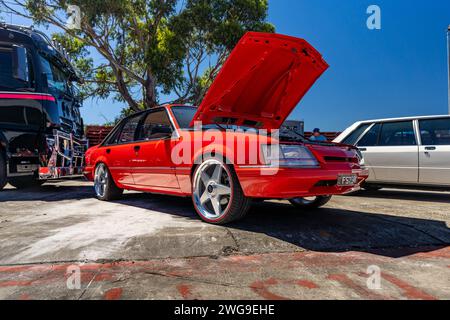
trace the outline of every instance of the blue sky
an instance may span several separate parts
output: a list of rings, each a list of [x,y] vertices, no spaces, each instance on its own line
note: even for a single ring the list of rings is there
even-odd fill
[[[416,1],[392,0],[381,1],[337,0],[302,1],[275,0],[270,2],[270,20],[277,26],[277,32],[305,38],[322,53],[330,68],[303,99],[290,118],[304,119],[306,128],[320,127],[324,130],[341,130],[357,120],[366,119],[416,115],[443,114],[448,112],[447,101],[447,64],[446,33],[447,27],[450,23],[450,0]],[[367,16],[366,9],[370,4],[377,4],[381,9],[381,30],[369,30],[366,25]]]
[[[447,56],[445,31],[450,23],[450,1],[446,0],[417,1],[397,0],[374,0],[370,1],[358,0],[269,0],[269,21],[276,25],[276,32],[304,38],[319,50],[330,65],[330,69],[322,76],[293,112],[290,118],[305,120],[306,129],[318,127],[325,131],[342,130],[355,121],[365,119],[417,115],[442,114],[448,113],[447,100]],[[91,100],[85,102],[82,112],[86,123],[102,123],[106,120],[112,120],[118,115],[123,105],[111,101]],[[381,8],[381,30],[369,30],[366,25],[367,17],[366,8],[374,3]],[[23,23],[22,19],[13,17],[14,23]]]

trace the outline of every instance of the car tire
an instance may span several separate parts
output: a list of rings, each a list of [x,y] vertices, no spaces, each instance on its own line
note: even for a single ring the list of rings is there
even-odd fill
[[[6,161],[4,153],[0,149],[0,190],[1,190],[6,186],[7,182],[7,172]]]
[[[303,197],[296,198],[289,200],[292,205],[298,208],[314,209],[319,208],[325,205],[331,200],[332,196],[317,196],[313,198],[315,199],[301,198]]]
[[[195,210],[202,220],[211,224],[222,225],[243,219],[249,210],[251,203],[251,199],[247,198],[244,194],[233,166],[225,164],[224,161],[214,158],[207,159],[195,169],[192,178],[192,199]]]
[[[118,188],[113,179],[109,170],[105,164],[101,163],[96,166],[94,176],[94,188],[96,195],[97,199],[104,201],[108,201],[115,200],[121,197],[123,193],[123,189]]]
[[[21,189],[36,188],[41,186],[45,181],[41,180],[38,180],[36,177],[32,176],[27,176],[25,177],[17,177],[9,178],[8,180],[9,184],[10,184],[17,189]]]

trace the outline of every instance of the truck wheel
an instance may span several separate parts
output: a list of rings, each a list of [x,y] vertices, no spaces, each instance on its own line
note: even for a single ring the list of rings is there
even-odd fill
[[[292,205],[298,208],[303,208],[312,209],[321,207],[328,203],[331,200],[332,196],[318,196],[314,197],[296,198],[289,200]]]
[[[43,180],[39,180],[36,178],[32,176],[28,176],[24,177],[19,177],[9,178],[8,181],[12,186],[18,189],[22,189],[33,188],[41,186],[44,182]]]
[[[5,186],[7,182],[7,177],[6,160],[3,152],[0,149],[0,190],[2,190]]]
[[[109,170],[105,164],[101,163],[97,165],[95,170],[94,181],[94,188],[98,199],[104,201],[108,201],[118,199],[123,193],[123,189],[118,188],[113,180]]]
[[[193,175],[192,184],[192,198],[195,209],[202,220],[208,223],[219,225],[225,224],[242,219],[248,211],[251,203],[250,199],[245,197],[233,167],[227,165],[217,159],[212,158],[206,160],[200,165],[196,169]]]

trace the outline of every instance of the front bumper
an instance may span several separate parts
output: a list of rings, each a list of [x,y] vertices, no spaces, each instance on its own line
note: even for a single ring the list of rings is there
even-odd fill
[[[248,168],[242,167],[235,169],[245,196],[253,198],[276,199],[289,199],[299,197],[326,195],[337,195],[344,194],[359,190],[361,184],[367,179],[369,172],[364,168],[350,168],[347,166],[335,166],[328,168],[307,168],[303,169],[299,168],[280,168],[276,171],[269,168]],[[358,185],[342,187],[337,185],[338,175],[356,174],[358,177]]]

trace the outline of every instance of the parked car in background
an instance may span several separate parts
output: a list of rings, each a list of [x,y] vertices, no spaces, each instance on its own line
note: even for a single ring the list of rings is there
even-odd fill
[[[288,199],[297,207],[319,207],[328,202],[332,195],[345,193],[359,187],[369,173],[361,166],[356,147],[325,142],[311,142],[299,135],[295,137],[265,137],[262,132],[280,128],[283,123],[301,99],[328,66],[319,53],[304,40],[275,34],[248,33],[241,40],[231,54],[199,107],[167,105],[135,114],[121,121],[101,144],[87,151],[85,174],[87,178],[94,181],[96,196],[101,200],[111,200],[120,196],[124,189],[181,196],[191,196],[198,215],[208,223],[223,224],[240,219],[245,216],[252,199]],[[181,144],[186,147],[182,155],[176,151]],[[215,138],[219,132],[220,139],[212,138],[210,129],[215,129]],[[275,148],[280,152],[277,158],[269,151]],[[202,122],[202,128],[196,128],[194,122]],[[236,147],[238,143],[244,148]]]
[[[365,164],[370,173],[369,179],[364,184],[365,189],[378,189],[389,186],[398,187],[433,189],[450,189],[450,115],[385,119],[356,122],[333,141],[340,143],[350,144],[358,147],[364,158]]]

